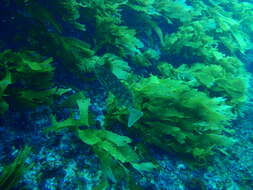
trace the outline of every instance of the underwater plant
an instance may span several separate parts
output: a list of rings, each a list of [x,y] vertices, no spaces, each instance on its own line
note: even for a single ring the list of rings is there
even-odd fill
[[[22,177],[22,176],[34,165],[25,163],[25,162],[31,151],[31,147],[25,146],[23,150],[19,152],[19,153],[15,160],[10,164],[5,166],[0,176],[0,189],[3,190],[10,190],[16,187]]]
[[[94,189],[103,189],[109,186],[109,181],[110,181],[116,184],[121,180],[126,180],[128,185],[133,187],[137,186],[129,174],[131,171],[129,167],[124,165],[129,163],[133,170],[134,169],[140,172],[146,171],[150,171],[158,167],[151,162],[140,161],[142,160],[130,144],[132,141],[129,137],[117,134],[117,133],[104,129],[96,129],[89,126],[90,121],[89,110],[90,100],[86,98],[83,93],[72,95],[68,101],[72,103],[66,103],[70,106],[73,106],[72,102],[78,106],[79,114],[79,118],[77,119],[71,117],[67,119],[62,121],[58,121],[52,116],[52,125],[44,130],[46,134],[50,132],[60,132],[65,129],[69,130],[75,133],[80,140],[84,143],[92,147],[93,152],[97,155],[100,161],[102,174],[100,184],[94,187]]]
[[[228,105],[232,106],[232,110],[234,114],[240,114],[242,106],[248,101],[248,95],[249,81],[250,77],[243,67],[240,67],[241,62],[235,59],[229,58],[224,58],[224,65],[196,63],[191,65],[191,66],[184,64],[177,68],[175,68],[170,64],[166,62],[161,62],[158,66],[158,68],[164,78],[169,78],[186,82],[194,88],[198,89],[203,92],[207,94],[211,97],[223,97],[225,101]],[[226,68],[226,64],[230,64],[229,66],[231,69]],[[235,62],[235,66],[231,65],[233,60]],[[236,65],[238,69],[235,71]],[[220,59],[221,64],[222,59]]]
[[[28,107],[35,107],[38,105],[48,105],[52,104],[54,99],[69,90],[53,88],[53,81],[54,69],[52,65],[53,58],[45,58],[33,51],[14,52],[10,50],[6,50],[0,54],[1,81],[1,114],[8,110],[8,103],[15,103],[15,109]]]
[[[197,0],[61,0],[4,0],[3,5],[3,18],[0,22],[0,26],[5,30],[0,41],[0,115],[4,114],[9,110],[22,111],[46,105],[51,109],[51,125],[44,129],[45,134],[66,132],[75,134],[79,141],[89,146],[100,160],[101,182],[93,188],[96,190],[109,188],[113,184],[123,181],[128,189],[140,189],[138,182],[133,179],[134,172],[150,172],[158,167],[147,156],[142,156],[144,149],[148,153],[153,147],[170,152],[174,152],[181,159],[193,162],[197,165],[206,166],[208,162],[217,151],[227,154],[226,147],[232,146],[236,141],[233,135],[232,121],[244,113],[243,107],[249,100],[250,76],[244,67],[243,58],[252,47],[253,17],[253,6],[250,2],[235,0],[203,1]],[[93,105],[100,108],[105,120],[97,124],[95,119],[97,113],[91,113],[89,109]],[[71,114],[67,117],[58,117],[63,108]],[[64,96],[69,90],[73,94],[68,97]],[[1,177],[0,183],[6,183]],[[138,153],[138,146],[143,147]],[[30,152],[25,148],[24,152]]]
[[[183,154],[190,155],[197,160],[202,161],[206,160],[210,155],[214,154],[214,148],[221,146],[230,146],[234,143],[234,139],[223,135],[223,132],[230,132],[225,127],[234,117],[230,106],[226,104],[225,99],[221,97],[211,98],[204,93],[197,90],[189,86],[186,82],[170,79],[169,78],[161,79],[155,76],[151,76],[142,80],[138,83],[134,84],[132,88],[134,95],[136,104],[143,110],[144,115],[133,127],[134,133],[139,133],[140,138],[146,143],[153,144],[165,150],[172,150]],[[117,120],[125,125],[125,111],[118,109],[115,102],[115,98],[111,96],[108,100],[107,126],[113,125],[113,120]]]

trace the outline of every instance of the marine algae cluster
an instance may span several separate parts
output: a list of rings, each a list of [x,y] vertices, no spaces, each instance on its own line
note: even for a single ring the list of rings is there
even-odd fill
[[[252,47],[253,17],[253,4],[245,2],[220,0],[216,1],[186,0],[59,0],[51,1],[19,0],[5,1],[3,15],[6,20],[1,46],[0,61],[0,114],[5,114],[10,110],[19,110],[30,109],[40,105],[47,105],[53,108],[57,99],[73,89],[76,93],[66,98],[59,106],[67,108],[74,107],[79,110],[79,118],[72,116],[61,122],[52,114],[52,125],[45,129],[45,133],[58,132],[68,128],[84,143],[91,146],[94,152],[100,159],[103,173],[100,184],[93,189],[104,189],[109,186],[109,182],[116,183],[123,179],[127,181],[130,189],[138,189],[130,175],[131,171],[147,172],[159,167],[147,155],[151,144],[168,152],[172,151],[195,165],[204,165],[217,150],[227,154],[225,146],[231,146],[235,141],[230,122],[243,113],[243,106],[248,100],[249,77],[239,57]],[[67,83],[62,87],[53,79],[60,74],[54,71],[59,67],[64,67],[72,75],[77,76],[80,83],[86,84],[104,80],[102,75],[97,74],[97,70],[105,68],[106,77],[110,77],[113,73],[113,80],[101,84],[107,93],[105,120],[101,126],[94,126],[94,116],[89,109],[92,104],[87,94],[77,87]],[[131,128],[128,127],[129,107],[134,107],[143,113],[142,117],[138,117]],[[129,96],[124,99],[132,104],[122,104],[121,96],[126,95],[126,91]],[[17,31],[10,31],[14,27]]]

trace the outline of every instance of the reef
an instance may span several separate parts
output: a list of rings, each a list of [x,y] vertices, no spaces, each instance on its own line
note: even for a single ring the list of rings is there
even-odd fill
[[[58,189],[80,189],[105,190],[120,189],[139,190],[143,189],[180,190],[193,190],[252,189],[253,183],[253,151],[252,111],[253,25],[253,3],[249,1],[223,0],[95,0],[4,0],[0,7],[0,143],[0,190],[31,189],[51,190]]]

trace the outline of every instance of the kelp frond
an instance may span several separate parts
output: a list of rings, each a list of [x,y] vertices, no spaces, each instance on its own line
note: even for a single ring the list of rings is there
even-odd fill
[[[28,169],[29,170],[32,166],[32,164],[28,164],[25,162],[27,158],[31,152],[31,147],[26,146],[18,155],[14,161],[10,164],[4,167],[2,174],[0,176],[0,189],[3,190],[10,190],[16,186],[18,184],[22,177]]]

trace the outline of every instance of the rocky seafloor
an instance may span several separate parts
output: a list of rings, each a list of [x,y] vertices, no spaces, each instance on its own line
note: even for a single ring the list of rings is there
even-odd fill
[[[21,112],[10,111],[1,117],[0,132],[0,173],[3,168],[4,164],[10,163],[17,155],[18,151],[26,144],[32,146],[33,150],[26,162],[32,164],[32,168],[26,172],[17,189],[21,186],[28,190],[53,190],[60,189],[69,190],[80,189],[91,190],[99,181],[101,174],[99,167],[99,161],[92,152],[91,148],[83,143],[70,131],[64,130],[59,133],[53,133],[45,134],[42,130],[50,125],[50,116],[52,109],[43,106],[31,111]],[[253,112],[252,105],[249,103],[245,108],[244,114],[231,123],[231,128],[235,131],[233,135],[237,141],[233,146],[228,148],[226,152],[218,151],[213,157],[207,168],[194,168],[190,167],[174,153],[165,153],[154,148],[150,148],[153,155],[160,167],[152,172],[142,173],[135,173],[134,179],[143,189],[152,190],[249,190],[253,189]],[[104,107],[101,104],[102,100],[101,95],[95,94],[93,98],[91,109],[97,116],[96,121],[101,120]],[[111,185],[111,189],[124,189],[124,183],[119,183],[116,185]],[[68,115],[68,111],[59,113],[64,117],[64,114]]]

